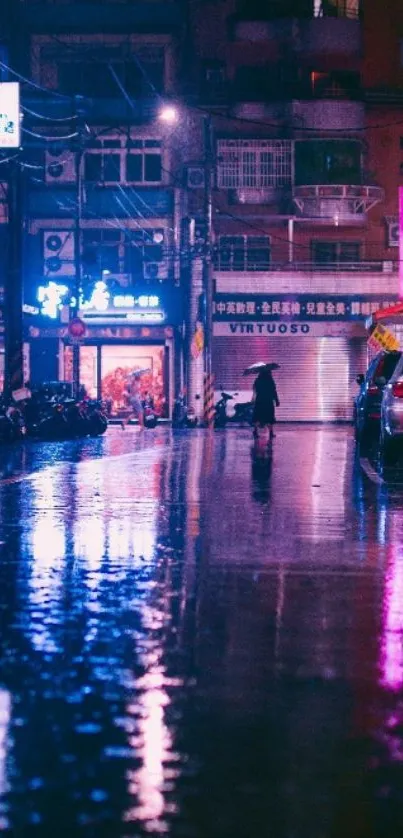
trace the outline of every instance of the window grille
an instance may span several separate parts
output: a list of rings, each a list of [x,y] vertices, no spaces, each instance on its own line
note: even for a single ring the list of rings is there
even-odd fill
[[[218,161],[217,174],[218,188],[229,189],[249,188],[258,189],[287,186],[291,183],[292,169],[292,146],[291,141],[285,140],[219,140],[217,145]]]

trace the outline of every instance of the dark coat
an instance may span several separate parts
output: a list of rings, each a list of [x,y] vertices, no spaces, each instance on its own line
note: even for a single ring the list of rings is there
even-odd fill
[[[275,414],[274,405],[279,406],[279,400],[275,383],[270,371],[263,370],[254,382],[254,388],[255,402],[254,407],[253,422],[262,425],[275,423]]]

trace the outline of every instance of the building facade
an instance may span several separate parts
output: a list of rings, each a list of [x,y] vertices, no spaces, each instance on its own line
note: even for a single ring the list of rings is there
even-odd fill
[[[21,77],[23,149],[21,155],[24,190],[24,328],[30,381],[72,380],[71,302],[80,284],[80,316],[86,327],[80,342],[80,381],[90,395],[108,398],[116,415],[126,410],[125,392],[128,375],[136,368],[148,370],[142,379],[145,392],[152,391],[157,408],[168,417],[183,374],[183,290],[181,284],[179,238],[182,193],[172,176],[174,150],[158,117],[162,102],[176,90],[183,18],[179,2],[127,2],[71,3],[24,0],[20,5],[24,23],[18,46],[20,62],[5,63],[5,75],[10,79]]]
[[[216,164],[213,198],[215,307],[214,316],[214,370],[217,390],[237,391],[241,400],[250,397],[249,383],[241,375],[246,364],[266,359],[279,363],[280,419],[307,420],[350,420],[357,373],[366,367],[365,318],[378,307],[395,300],[398,291],[398,187],[403,175],[402,106],[403,102],[402,35],[403,17],[401,4],[388,0],[386,9],[362,0],[291,0],[279,3],[274,0],[228,1],[192,4],[192,49],[197,58],[187,94],[213,116]]]

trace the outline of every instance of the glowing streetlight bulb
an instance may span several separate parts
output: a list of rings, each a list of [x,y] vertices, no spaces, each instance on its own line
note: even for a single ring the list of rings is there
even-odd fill
[[[177,108],[171,105],[166,105],[162,107],[159,113],[159,120],[164,123],[168,125],[172,125],[177,123],[179,116]]]

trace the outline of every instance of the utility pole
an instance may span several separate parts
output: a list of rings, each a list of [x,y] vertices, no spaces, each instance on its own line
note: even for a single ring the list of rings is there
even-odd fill
[[[83,108],[76,102],[77,126],[78,137],[77,138],[76,163],[76,210],[74,220],[74,263],[75,267],[74,282],[72,293],[74,304],[70,306],[70,320],[77,318],[79,314],[82,279],[81,270],[81,234],[82,202],[83,198],[82,191],[83,186],[82,171],[82,167],[84,152],[84,141]],[[77,397],[79,392],[80,384],[80,345],[77,340],[73,340],[72,347],[72,374],[73,396]]]
[[[4,390],[7,396],[11,395],[12,391],[22,386],[24,382],[23,359],[23,272],[22,267],[23,238],[25,227],[24,212],[23,173],[17,160],[11,160],[8,169],[7,200],[8,206],[8,236],[7,261],[4,294],[5,358],[5,373]],[[21,9],[18,11],[13,0],[9,0],[3,7],[4,17],[2,21],[6,34],[9,53],[9,62],[15,69],[20,70],[22,52]]]
[[[4,392],[8,398],[14,390],[23,386],[24,382],[23,359],[23,285],[22,256],[24,228],[22,171],[17,163],[11,163],[9,168],[8,187],[8,232],[7,267],[4,294],[5,356],[5,371]]]
[[[210,376],[212,369],[212,340],[213,322],[212,317],[213,295],[213,274],[212,251],[212,229],[213,223],[212,212],[213,166],[212,122],[210,115],[204,115],[203,120],[204,148],[205,164],[204,205],[205,233],[205,242],[203,258],[203,292],[205,296],[205,327],[204,370],[206,375]]]

